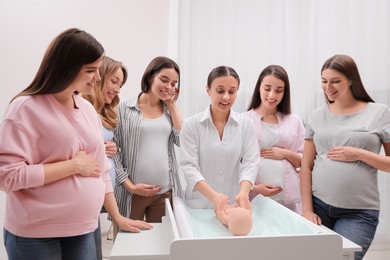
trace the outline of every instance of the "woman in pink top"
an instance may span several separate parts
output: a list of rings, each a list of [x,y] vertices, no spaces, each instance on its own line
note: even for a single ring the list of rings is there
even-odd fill
[[[91,35],[78,29],[68,29],[54,39],[46,52],[39,69],[32,83],[12,100],[8,107],[0,129],[0,188],[6,192],[6,213],[4,227],[4,241],[9,259],[73,259],[91,260],[96,259],[95,245],[93,231],[97,228],[98,218],[103,202],[105,207],[122,229],[139,232],[141,228],[151,228],[146,223],[125,218],[120,215],[114,198],[111,182],[108,172],[110,166],[106,158],[100,120],[92,105],[76,93],[90,93],[100,79],[99,72],[104,50],[101,44]]]
[[[257,136],[261,159],[257,178],[253,189],[253,193],[271,197],[271,198],[301,215],[302,211],[298,171],[301,164],[301,159],[303,151],[304,136],[305,130],[300,118],[296,114],[291,114],[290,95],[290,87],[288,75],[282,67],[277,65],[270,65],[261,72],[255,86],[251,102],[246,113],[255,122],[257,130]]]

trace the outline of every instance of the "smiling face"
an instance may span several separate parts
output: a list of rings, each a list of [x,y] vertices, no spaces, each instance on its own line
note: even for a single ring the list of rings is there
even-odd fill
[[[123,83],[124,77],[124,75],[121,67],[119,67],[115,72],[107,77],[106,77],[102,91],[102,92],[104,96],[104,100],[106,104],[111,104],[114,98],[120,93],[120,89]]]
[[[151,87],[150,89],[154,96],[155,96],[161,100],[165,100],[169,98],[177,92],[177,86],[179,78],[179,76],[175,69],[171,68],[165,68],[167,69],[162,69],[153,79],[151,83]]]
[[[348,78],[343,74],[335,70],[331,69],[326,69],[322,71],[322,88],[326,96],[330,102],[334,102],[338,99],[352,95],[350,88],[350,82]]]
[[[261,106],[268,110],[277,111],[277,106],[279,105],[283,98],[284,94],[285,86],[284,82],[273,75],[268,75],[264,77],[262,81],[259,89],[261,102]]]
[[[73,92],[76,91],[85,94],[90,94],[94,91],[92,90],[97,86],[97,82],[101,80],[100,79],[99,69],[102,63],[102,59],[101,58],[96,61],[92,63],[84,65],[82,67],[79,72],[77,76],[70,86],[71,87]]]
[[[237,79],[230,75],[228,76],[224,76],[216,78],[212,81],[211,86],[207,86],[207,92],[210,97],[211,101],[211,109],[214,111],[218,111],[224,113],[228,113],[236,100],[238,88],[238,83]]]

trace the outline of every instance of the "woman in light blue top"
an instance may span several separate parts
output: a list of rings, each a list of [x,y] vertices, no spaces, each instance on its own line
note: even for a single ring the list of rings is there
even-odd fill
[[[101,118],[103,134],[106,150],[106,154],[108,159],[111,163],[110,175],[113,188],[115,183],[115,169],[112,158],[115,155],[117,148],[113,140],[113,130],[117,124],[117,106],[119,102],[119,95],[121,87],[124,85],[127,79],[127,71],[121,62],[114,60],[110,57],[104,56],[102,62],[99,72],[101,78],[94,90],[92,94],[84,94],[83,97],[91,102]],[[98,228],[94,231],[97,256],[98,260],[103,258],[101,242],[101,226],[99,220]],[[103,206],[102,213],[107,212]]]
[[[185,198],[189,206],[193,208],[213,208],[216,213],[217,206],[221,200],[229,200],[231,204],[235,202],[243,208],[251,208],[249,200],[249,193],[255,181],[259,162],[259,153],[256,138],[256,129],[251,119],[231,109],[236,99],[240,80],[238,75],[231,67],[221,66],[212,70],[208,77],[206,89],[212,104],[203,112],[192,116],[185,120],[180,136],[181,148],[181,156],[180,165],[187,183]]]
[[[357,66],[352,58],[346,55],[335,55],[326,61],[321,69],[322,86],[327,102],[327,104],[315,110],[308,120],[306,127],[305,142],[300,174],[304,217],[317,224],[322,224],[351,240],[362,247],[362,252],[355,253],[355,259],[361,260],[373,240],[378,222],[380,203],[379,198],[377,174],[378,170],[390,172],[390,110],[386,105],[375,103],[365,90],[359,74]],[[383,145],[385,155],[379,154]]]
[[[94,93],[90,95],[83,95],[84,98],[88,100],[93,104],[101,119],[103,126],[103,133],[107,156],[112,165],[110,172],[110,175],[113,186],[115,186],[115,166],[112,159],[116,153],[117,149],[116,145],[113,141],[113,131],[116,127],[118,122],[117,109],[119,102],[119,95],[121,87],[127,82],[127,71],[122,63],[107,56],[104,56],[102,65],[99,70],[101,79],[95,89],[94,87]]]

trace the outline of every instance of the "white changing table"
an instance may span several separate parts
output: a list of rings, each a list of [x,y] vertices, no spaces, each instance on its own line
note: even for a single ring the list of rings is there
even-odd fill
[[[278,260],[287,259],[292,260],[296,259],[303,260],[353,260],[355,251],[362,250],[359,246],[323,226],[318,226],[282,206],[270,199],[265,197],[258,198],[258,202],[262,211],[258,214],[263,214],[260,222],[255,219],[260,217],[254,213],[254,227],[248,236],[231,236],[212,214],[212,210],[194,210],[187,208],[183,200],[175,197],[173,201],[173,212],[169,200],[166,200],[166,215],[161,223],[152,223],[154,227],[152,230],[146,230],[139,233],[133,233],[120,231],[117,236],[109,259],[116,260],[128,259],[133,260],[187,260],[210,259],[214,260],[245,259],[267,259]],[[273,220],[269,220],[271,212],[277,218],[283,217],[289,219],[289,223],[294,223],[294,229],[288,231],[267,229],[265,225],[272,227]],[[196,231],[192,225],[199,225],[211,230],[210,235],[207,230]],[[258,225],[265,230],[265,234],[258,234],[256,229]]]

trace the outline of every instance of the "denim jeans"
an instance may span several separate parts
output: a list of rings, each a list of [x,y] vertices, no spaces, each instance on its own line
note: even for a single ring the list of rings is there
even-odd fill
[[[34,260],[38,259],[43,260],[96,260],[96,253],[94,236],[93,232],[83,235],[70,237],[48,238],[29,238],[17,236],[4,229],[3,233],[4,237],[4,245],[5,245],[9,260]]]
[[[319,199],[313,196],[313,205],[314,211],[321,219],[323,225],[331,229],[346,238],[352,241],[362,247],[362,252],[355,252],[355,260],[361,260],[370,246],[375,235],[376,229],[379,222],[379,211],[377,210],[347,209],[334,207],[325,203]]]
[[[102,260],[103,256],[102,251],[102,246],[101,231],[101,227],[100,218],[98,221],[98,228],[93,232],[94,234],[95,245],[96,251],[97,260]]]

